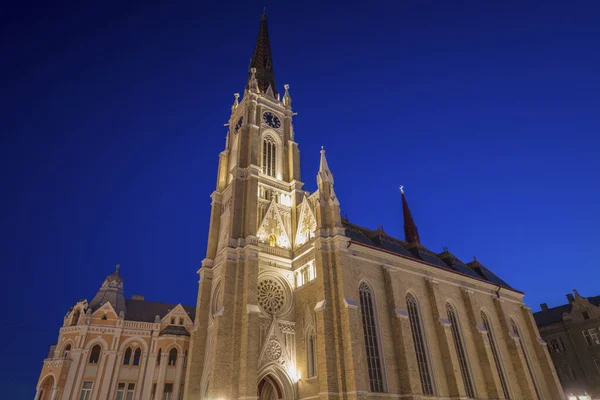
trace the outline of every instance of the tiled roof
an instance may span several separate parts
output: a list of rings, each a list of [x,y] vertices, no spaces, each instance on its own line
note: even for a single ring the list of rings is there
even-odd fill
[[[159,333],[159,336],[166,335],[186,336],[190,336],[190,334],[184,326],[176,325],[169,325]]]
[[[345,230],[345,235],[354,242],[376,248],[427,263],[440,268],[456,272],[479,280],[483,280],[513,290],[513,288],[477,261],[466,264],[447,251],[437,254],[419,244],[413,243],[408,243],[402,240],[387,235],[382,229],[372,230],[353,224],[343,218],[342,223]]]
[[[163,318],[178,305],[158,302],[153,302],[141,300],[126,299],[126,320],[145,322],[154,322],[156,314]],[[193,321],[195,317],[195,307],[183,305],[183,307]]]
[[[538,327],[550,325],[556,323],[562,322],[562,315],[565,313],[570,313],[572,308],[571,303],[566,304],[540,311],[533,313],[534,318]],[[600,306],[600,296],[593,297],[588,297],[587,299],[592,305]]]

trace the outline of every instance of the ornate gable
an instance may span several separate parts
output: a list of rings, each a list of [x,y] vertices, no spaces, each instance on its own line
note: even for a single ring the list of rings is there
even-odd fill
[[[288,249],[291,247],[291,243],[276,202],[273,199],[258,229],[257,236],[260,242],[268,244],[272,246]]]
[[[264,342],[259,357],[259,369],[267,364],[274,363],[278,364],[287,370],[288,367],[293,366],[291,357],[286,347],[286,342],[280,329],[278,320],[274,317],[272,321]]]
[[[305,195],[303,201],[301,204],[301,210],[299,215],[298,226],[296,233],[295,242],[295,246],[298,247],[304,244],[314,237],[314,233],[317,228],[317,224],[316,219],[307,199]]]

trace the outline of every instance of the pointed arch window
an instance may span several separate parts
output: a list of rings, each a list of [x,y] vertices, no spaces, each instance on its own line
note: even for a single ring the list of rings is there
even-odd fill
[[[373,294],[369,286],[363,281],[359,286],[359,290],[360,306],[361,310],[365,344],[370,387],[371,392],[384,392],[384,384],[377,330],[377,320],[375,312]]]
[[[101,346],[97,344],[98,345],[94,345],[91,350],[89,359],[89,363],[93,364],[97,364],[99,361],[101,353]]]
[[[177,357],[177,350],[176,348],[172,348],[169,353],[168,366],[174,366],[176,365]]]
[[[518,326],[515,320],[511,317],[511,328],[513,332],[519,339],[518,341],[523,354],[525,359],[526,366],[534,387],[536,394],[538,400],[541,400],[540,390],[539,389],[533,370],[530,359],[529,354],[524,344],[524,339],[521,334]]]
[[[467,396],[473,398],[475,397],[474,389],[472,379],[467,360],[467,356],[464,343],[456,313],[452,304],[448,302],[446,308],[448,319],[451,325],[451,330],[459,364]]]
[[[491,324],[485,312],[481,311],[481,317],[484,327],[488,333],[488,337],[490,346],[500,381],[503,393],[506,399],[510,399],[510,397],[506,378],[500,357],[496,340]]]
[[[141,348],[137,348],[134,353],[133,361],[132,365],[137,366],[139,366],[141,357]]]
[[[406,297],[407,306],[411,328],[420,375],[423,393],[427,395],[433,395],[434,393],[431,369],[430,368],[426,344],[419,308],[416,297],[410,293]]]
[[[71,344],[68,344],[65,348],[63,352],[63,358],[68,359],[71,349]]]
[[[262,165],[263,169],[263,173],[273,177],[277,176],[276,175],[276,158],[277,146],[274,140],[271,136],[266,136],[263,140]]]
[[[132,352],[132,350],[129,346],[125,351],[123,361],[123,365],[129,365],[131,360]]]
[[[316,376],[316,341],[314,331],[311,327],[308,333],[307,338],[307,374],[309,378]]]

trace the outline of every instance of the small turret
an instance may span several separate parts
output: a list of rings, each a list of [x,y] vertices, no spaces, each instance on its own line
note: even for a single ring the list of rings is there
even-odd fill
[[[126,309],[124,293],[124,283],[123,279],[119,273],[120,265],[117,264],[114,272],[105,278],[100,289],[89,304],[88,310],[95,310],[108,302],[110,302],[112,306],[119,315],[122,312],[126,313]]]

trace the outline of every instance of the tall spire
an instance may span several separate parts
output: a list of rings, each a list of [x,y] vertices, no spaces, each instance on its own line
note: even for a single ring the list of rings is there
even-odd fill
[[[262,93],[266,93],[269,87],[270,86],[274,96],[277,96],[272,58],[268,33],[266,10],[262,13],[260,25],[253,56],[251,60],[249,69],[256,68],[256,76],[259,88]],[[250,80],[251,73],[249,73],[249,78]]]
[[[334,179],[333,180],[333,175],[329,169],[329,168],[325,154],[324,146],[321,147],[320,166],[318,176],[317,176],[319,184],[326,182],[333,183]]]
[[[403,185],[400,188],[402,199],[403,214],[404,226],[405,238],[406,242],[411,243],[420,243],[420,239],[419,237],[418,230],[414,221],[404,194]]]

